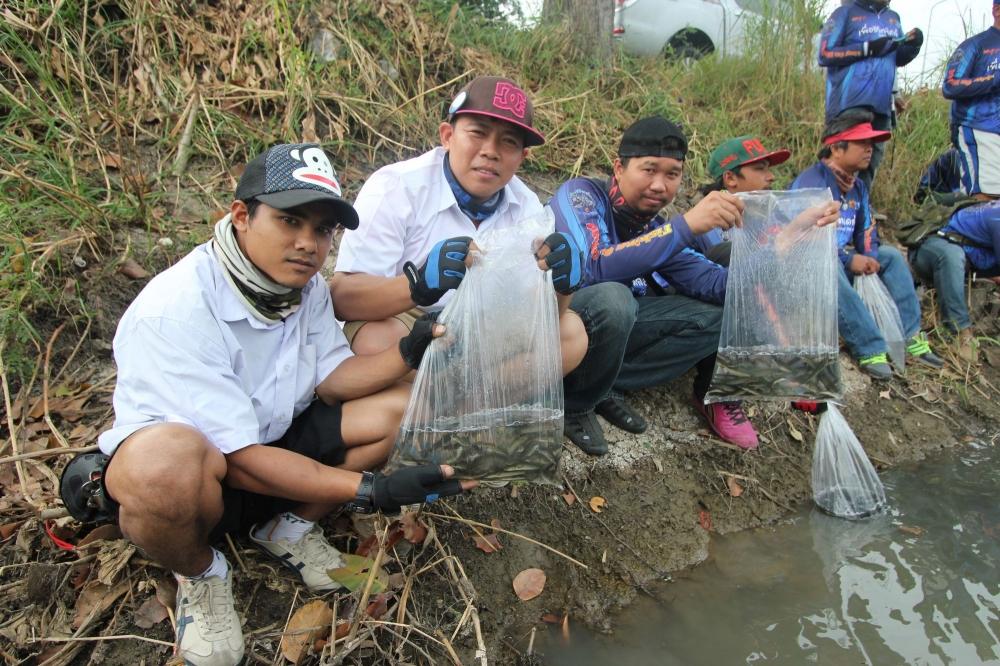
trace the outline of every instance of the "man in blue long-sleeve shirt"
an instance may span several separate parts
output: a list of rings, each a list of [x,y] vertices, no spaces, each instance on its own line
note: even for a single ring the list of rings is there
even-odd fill
[[[624,401],[622,392],[660,385],[696,367],[694,403],[722,439],[748,450],[758,447],[758,437],[739,403],[702,404],[712,376],[719,337],[728,270],[712,262],[691,247],[694,237],[717,228],[728,228],[741,223],[742,203],[728,192],[712,192],[687,213],[666,219],[657,213],[674,198],[681,180],[688,145],[682,130],[660,116],[638,120],[623,134],[610,183],[587,178],[575,178],[563,184],[549,203],[555,216],[557,230],[571,235],[586,252],[584,283],[618,288],[617,300],[628,308],[615,322],[621,328],[620,347],[606,352],[607,365],[618,373],[611,399],[600,403],[598,413],[614,424],[626,428],[620,417],[627,413],[639,418]],[[591,289],[583,289],[575,295],[570,307],[587,322]],[[577,374],[566,379],[568,390],[571,381],[588,379]]]
[[[889,0],[856,0],[837,8],[824,25],[818,57],[819,66],[827,68],[826,101],[826,122],[831,121],[846,111],[863,108],[874,114],[872,124],[876,129],[891,130],[894,123],[893,104],[893,91],[896,69],[910,63],[920,51],[924,34],[918,29],[913,29],[904,35],[898,14],[888,8]],[[870,164],[859,175],[869,189],[885,151],[881,144],[876,144]]]
[[[951,148],[940,155],[930,164],[921,177],[917,190],[913,197],[914,202],[921,203],[929,196],[932,200],[945,205],[949,205],[965,197],[962,182],[961,159],[959,151],[955,148]]]
[[[964,188],[968,194],[1000,196],[1000,0],[993,0],[992,12],[994,25],[962,43],[949,60],[942,88],[944,97],[953,101],[951,112],[952,140],[961,155]]]
[[[887,380],[893,375],[887,359],[887,345],[874,319],[852,286],[854,276],[877,274],[896,303],[907,340],[907,353],[913,359],[927,366],[938,368],[944,364],[932,351],[920,331],[920,308],[909,269],[898,249],[880,245],[870,210],[868,188],[858,175],[870,162],[874,143],[889,140],[890,132],[873,129],[870,114],[855,113],[842,115],[827,124],[818,162],[798,176],[791,189],[829,187],[835,201],[841,202],[841,216],[837,225],[836,240],[842,268],[838,277],[838,321],[840,333],[862,370],[876,379]]]

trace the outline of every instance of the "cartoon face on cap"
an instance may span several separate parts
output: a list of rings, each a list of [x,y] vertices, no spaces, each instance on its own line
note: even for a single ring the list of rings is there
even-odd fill
[[[296,168],[292,173],[292,177],[297,180],[326,189],[338,196],[342,196],[342,190],[327,156],[323,150],[317,147],[310,147],[300,151],[296,148],[290,151],[290,155],[294,160],[302,162],[303,166]]]

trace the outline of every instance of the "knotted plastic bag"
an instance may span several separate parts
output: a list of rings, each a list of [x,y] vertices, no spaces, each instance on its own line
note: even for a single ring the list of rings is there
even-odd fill
[[[886,506],[886,498],[883,485],[861,444],[836,406],[830,403],[827,410],[820,419],[812,467],[812,485],[814,501],[821,509],[835,516],[851,519],[865,518],[878,512]]]
[[[903,374],[905,367],[905,353],[906,343],[903,331],[903,327],[897,305],[883,282],[876,274],[854,276],[854,287],[868,311],[872,316],[887,345],[889,358],[898,373]]]
[[[833,226],[816,227],[824,206],[832,200],[828,188],[739,194],[744,203],[743,227],[731,230],[732,250],[717,359],[707,402],[753,399],[790,400],[829,400],[841,396],[837,317],[837,259]]]
[[[523,480],[557,484],[559,457],[562,449],[563,401],[558,311],[550,273],[538,269],[533,253],[533,242],[550,234],[555,226],[549,209],[541,216],[520,221],[515,227],[479,233],[474,241],[481,250],[456,292],[437,319],[446,326],[446,334],[432,342],[422,360],[388,468],[428,463],[454,466],[457,478],[498,482]]]

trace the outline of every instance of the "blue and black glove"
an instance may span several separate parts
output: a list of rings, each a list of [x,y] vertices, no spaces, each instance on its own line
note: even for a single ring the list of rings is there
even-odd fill
[[[414,324],[413,328],[409,334],[400,339],[399,346],[400,354],[406,365],[412,369],[417,369],[427,348],[433,339],[433,328],[437,320],[438,312],[422,315]]]
[[[864,55],[870,57],[880,57],[886,55],[896,49],[898,44],[893,38],[887,37],[881,37],[864,43]]]
[[[463,491],[458,479],[446,479],[439,465],[429,465],[401,468],[389,474],[375,473],[371,497],[372,508],[388,513],[398,513],[402,505],[431,502],[441,497],[457,495]]]
[[[418,269],[412,262],[406,262],[402,268],[409,282],[411,297],[415,304],[421,306],[430,306],[437,302],[447,291],[458,287],[466,273],[465,261],[472,241],[471,237],[454,237],[439,242],[432,248],[424,265]]]
[[[583,277],[584,253],[571,235],[561,232],[553,232],[542,242],[551,250],[543,259],[552,272],[553,285],[557,292],[564,295],[571,294],[582,285]]]

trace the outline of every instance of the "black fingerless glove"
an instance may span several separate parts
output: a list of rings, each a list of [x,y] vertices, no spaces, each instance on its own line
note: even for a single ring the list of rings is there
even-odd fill
[[[439,312],[422,315],[414,324],[413,328],[409,334],[399,340],[399,350],[402,358],[408,367],[414,370],[418,368],[427,348],[433,339],[433,328]]]
[[[437,302],[447,291],[458,287],[465,275],[466,270],[465,261],[472,241],[471,237],[455,237],[440,241],[431,250],[426,261],[419,269],[411,262],[406,262],[402,268],[409,282],[411,298],[417,306],[430,306]]]
[[[886,55],[896,48],[897,44],[891,37],[881,37],[874,40],[869,41],[865,43],[866,56],[873,57],[878,57]]]
[[[455,479],[445,479],[439,465],[429,465],[401,468],[387,475],[379,473],[375,474],[371,502],[373,508],[388,513],[398,513],[402,505],[431,502],[441,497],[459,495],[462,491],[460,482]]]
[[[583,251],[569,234],[558,232],[554,232],[547,237],[542,244],[549,246],[550,252],[545,256],[544,260],[552,272],[553,285],[557,292],[564,295],[572,293],[581,286],[583,279]]]

